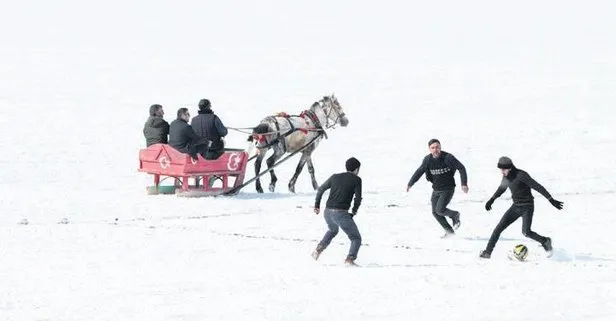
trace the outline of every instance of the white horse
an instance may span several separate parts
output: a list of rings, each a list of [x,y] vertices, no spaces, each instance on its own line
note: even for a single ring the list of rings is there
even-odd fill
[[[332,94],[331,96],[325,96],[319,101],[314,103],[308,110],[304,110],[300,115],[288,115],[282,113],[264,118],[259,125],[255,127],[249,141],[256,141],[256,146],[259,150],[255,163],[255,174],[259,175],[262,161],[270,147],[275,152],[267,159],[266,163],[269,169],[285,154],[301,151],[301,156],[295,172],[288,185],[290,191],[294,193],[296,181],[306,162],[315,191],[319,186],[316,180],[311,155],[323,137],[327,138],[326,130],[335,128],[336,125],[347,126],[349,122],[336,97]],[[271,179],[269,187],[270,192],[274,191],[277,178],[273,169],[270,171]],[[256,178],[256,190],[260,193],[264,193],[259,179]]]

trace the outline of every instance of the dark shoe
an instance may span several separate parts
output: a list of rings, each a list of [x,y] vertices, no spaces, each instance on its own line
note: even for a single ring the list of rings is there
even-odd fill
[[[547,253],[549,258],[552,254],[553,249],[552,245],[551,238],[547,237],[545,242],[542,245],[542,246],[545,250]]]
[[[318,260],[318,259],[320,256],[321,252],[320,252],[316,250],[314,250],[311,255],[314,260]]]
[[[461,213],[457,212],[452,216],[453,229],[456,230],[460,227],[461,222],[460,221],[460,214]]]
[[[489,259],[491,258],[491,253],[487,252],[486,250],[482,250],[480,253],[480,258]]]
[[[347,257],[344,262],[346,266],[358,266],[354,261],[354,259]]]
[[[317,259],[321,256],[320,255],[324,249],[323,247],[317,246],[317,248],[312,252],[311,256],[312,256],[314,260],[319,260]]]

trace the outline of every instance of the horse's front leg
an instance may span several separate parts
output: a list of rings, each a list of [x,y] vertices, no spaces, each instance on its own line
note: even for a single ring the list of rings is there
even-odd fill
[[[295,185],[296,181],[304,166],[306,162],[306,154],[302,152],[302,155],[296,168],[296,170],[293,176],[289,182],[288,187],[290,192],[295,193]]]
[[[270,192],[274,192],[276,183],[277,182],[277,178],[275,174],[273,169],[271,169],[274,166],[276,162],[280,156],[280,153],[276,151],[276,152],[267,159],[266,163],[268,167],[268,169],[270,169],[271,180],[270,181],[269,190]]]
[[[262,162],[265,155],[266,150],[262,150],[255,160],[255,176],[258,176],[260,172]],[[256,189],[258,193],[263,193],[263,189],[259,178],[256,178],[255,183]]]
[[[308,171],[310,173],[312,185],[315,191],[316,190],[319,188],[319,185],[316,180],[315,175],[315,171],[311,157],[311,154],[307,154],[306,159]]]

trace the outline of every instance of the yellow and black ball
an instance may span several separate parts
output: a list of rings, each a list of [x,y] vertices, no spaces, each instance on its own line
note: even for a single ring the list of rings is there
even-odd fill
[[[517,260],[523,261],[527,258],[528,254],[528,248],[523,244],[519,244],[515,246],[513,250],[513,254]]]

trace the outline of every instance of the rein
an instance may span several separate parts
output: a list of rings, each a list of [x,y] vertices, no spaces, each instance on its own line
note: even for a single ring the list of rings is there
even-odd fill
[[[276,115],[268,116],[265,120],[270,123],[275,125],[276,130],[271,130],[267,132],[259,133],[254,132],[255,127],[248,127],[240,128],[228,127],[226,128],[250,135],[259,143],[264,144],[256,147],[260,149],[267,149],[274,145],[278,144],[282,141],[282,148],[286,153],[285,138],[297,131],[301,131],[306,135],[310,132],[316,132],[328,139],[326,129],[334,129],[340,118],[345,116],[344,112],[340,112],[336,107],[334,102],[330,99],[327,103],[325,98],[313,104],[311,108],[303,111],[298,115],[290,115],[284,112],[277,113]],[[313,124],[315,128],[298,128],[293,125],[289,118],[297,117],[310,120]],[[289,124],[290,130],[283,132],[280,127],[277,117],[286,118]],[[314,108],[319,107],[325,116],[325,129]],[[269,142],[267,142],[267,136],[276,136]],[[335,113],[335,118],[332,117],[332,113]]]

